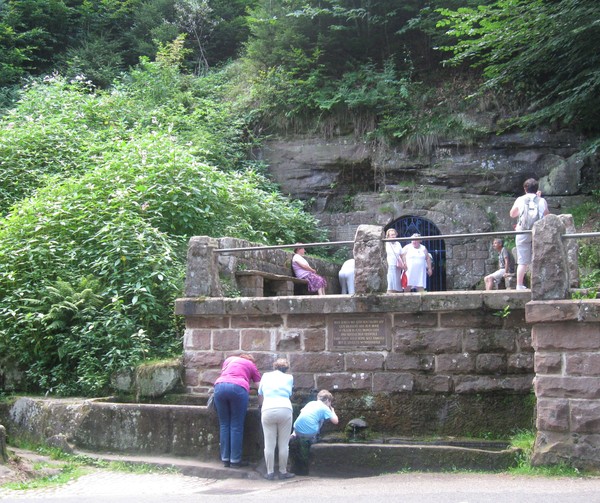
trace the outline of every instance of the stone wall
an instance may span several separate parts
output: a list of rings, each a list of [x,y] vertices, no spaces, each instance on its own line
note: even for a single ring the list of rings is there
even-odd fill
[[[491,431],[508,435],[513,429],[531,427],[533,416],[531,396],[533,373],[533,357],[529,328],[524,321],[524,307],[530,296],[529,292],[507,294],[502,292],[466,292],[461,293],[346,296],[219,299],[177,299],[175,312],[186,317],[186,327],[184,339],[185,383],[188,393],[203,394],[213,384],[226,357],[241,352],[252,353],[262,373],[269,370],[277,357],[288,357],[295,380],[296,402],[299,406],[313,389],[330,389],[334,394],[342,425],[354,417],[364,417],[373,429],[392,435],[481,435]]]
[[[533,323],[533,346],[535,350],[535,389],[537,400],[537,433],[533,463],[539,465],[565,463],[581,468],[600,469],[600,300],[584,300],[578,301],[556,300],[531,302],[526,307],[527,322]]]

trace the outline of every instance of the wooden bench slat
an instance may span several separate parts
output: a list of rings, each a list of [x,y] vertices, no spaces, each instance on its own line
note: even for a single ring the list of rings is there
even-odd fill
[[[236,271],[235,274],[237,276],[260,276],[268,280],[277,281],[291,281],[298,284],[307,284],[307,280],[298,278],[291,276],[282,275],[263,271],[255,270],[244,270],[240,271]]]

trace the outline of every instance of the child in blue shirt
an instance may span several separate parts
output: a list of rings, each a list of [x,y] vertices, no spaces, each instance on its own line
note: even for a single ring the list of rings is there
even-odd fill
[[[317,400],[312,401],[303,407],[298,417],[294,423],[294,431],[291,438],[290,445],[290,454],[293,466],[292,471],[297,474],[304,475],[308,475],[308,470],[310,451],[310,446],[317,441],[319,432],[324,421],[329,420],[334,424],[338,424],[339,420],[332,405],[333,397],[329,391],[325,390],[321,390],[317,396]]]

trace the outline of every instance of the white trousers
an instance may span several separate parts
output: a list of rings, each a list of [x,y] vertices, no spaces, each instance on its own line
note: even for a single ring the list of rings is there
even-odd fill
[[[273,409],[262,410],[261,417],[264,439],[264,454],[268,474],[274,473],[274,467],[275,449],[278,445],[278,451],[279,473],[286,473],[289,453],[289,440],[292,429],[292,410],[287,408],[271,408]]]

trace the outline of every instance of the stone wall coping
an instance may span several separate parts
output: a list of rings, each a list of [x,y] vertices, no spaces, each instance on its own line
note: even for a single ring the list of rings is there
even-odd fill
[[[445,292],[390,294],[305,296],[216,298],[204,297],[188,297],[180,298],[175,301],[175,314],[187,316],[209,316],[232,315],[256,316],[274,314],[355,314],[379,312],[404,312],[408,313],[471,310],[485,308],[492,310],[515,309],[524,309],[531,298],[530,291],[519,292],[506,290],[502,291]]]
[[[530,301],[525,307],[525,314],[527,323],[550,323],[563,321],[596,322],[600,322],[600,299],[580,299],[579,301],[569,300]]]

